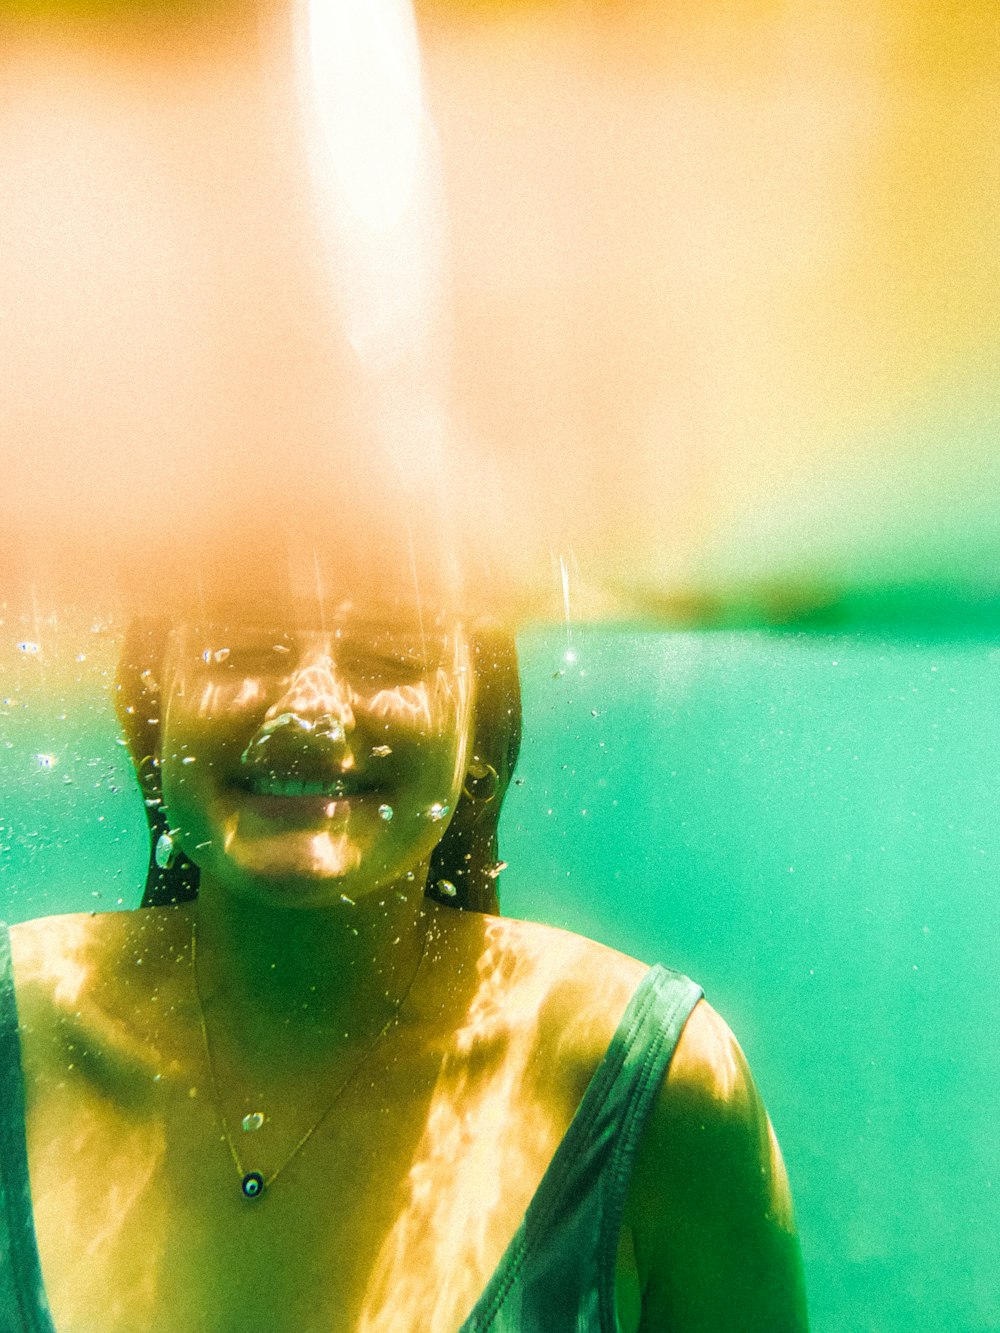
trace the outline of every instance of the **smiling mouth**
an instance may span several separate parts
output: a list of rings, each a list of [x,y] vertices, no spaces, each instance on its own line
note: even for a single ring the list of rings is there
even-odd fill
[[[252,796],[289,798],[305,797],[332,800],[340,800],[369,794],[369,788],[355,782],[346,781],[342,779],[306,780],[270,775],[259,775],[239,779],[238,787]]]

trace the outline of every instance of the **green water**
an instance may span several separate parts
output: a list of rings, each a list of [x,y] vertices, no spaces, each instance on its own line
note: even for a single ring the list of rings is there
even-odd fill
[[[1000,935],[998,769],[1000,750],[1000,651],[988,639],[752,632],[674,633],[605,628],[572,632],[575,663],[566,663],[566,631],[532,631],[521,636],[526,729],[521,764],[504,813],[504,910],[579,930],[650,961],[659,958],[695,975],[741,1037],[776,1124],[795,1189],[815,1333],[983,1333],[1000,1330],[1000,1146],[995,1105],[1000,1076],[1000,1013],[993,958]],[[0,658],[5,703],[0,708],[0,902],[11,921],[56,911],[129,907],[137,902],[147,857],[142,809],[107,697],[117,644],[115,634],[82,626],[8,624]],[[36,655],[15,646],[33,635],[43,645]]]

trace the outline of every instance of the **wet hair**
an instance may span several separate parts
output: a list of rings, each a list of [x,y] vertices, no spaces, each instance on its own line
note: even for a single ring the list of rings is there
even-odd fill
[[[471,751],[476,760],[494,771],[497,777],[468,778],[444,835],[431,855],[426,894],[451,906],[483,912],[498,912],[498,828],[501,805],[517,762],[521,735],[521,702],[517,655],[512,634],[491,628],[473,634],[470,641],[475,685],[475,729]],[[160,684],[170,628],[167,620],[135,619],[127,629],[114,684],[115,707],[141,789],[150,836],[150,854],[142,907],[184,903],[197,897],[199,870],[179,849],[168,866],[158,864],[155,849],[170,828],[163,802],[160,766],[161,710]]]

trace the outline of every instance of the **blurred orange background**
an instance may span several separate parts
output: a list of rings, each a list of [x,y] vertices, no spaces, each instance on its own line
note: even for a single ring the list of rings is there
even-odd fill
[[[863,3],[420,3],[416,15],[396,0],[319,0],[297,6],[61,6],[26,2],[2,7],[0,318],[3,570],[7,585],[110,591],[229,561],[246,578],[288,538],[330,553],[400,531],[430,565],[452,546],[501,602],[553,613],[597,614],[708,618],[740,605],[766,619],[870,589],[933,588],[945,598],[996,594],[1000,529],[997,390],[1000,157],[1000,12],[993,4]]]

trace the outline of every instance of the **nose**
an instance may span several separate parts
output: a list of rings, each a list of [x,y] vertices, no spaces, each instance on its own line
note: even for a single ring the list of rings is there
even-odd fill
[[[340,733],[340,738],[355,727],[352,692],[327,649],[317,649],[304,656],[300,661],[283,695],[272,704],[265,717],[265,724],[289,713],[309,724],[318,731],[326,731],[335,737]]]

